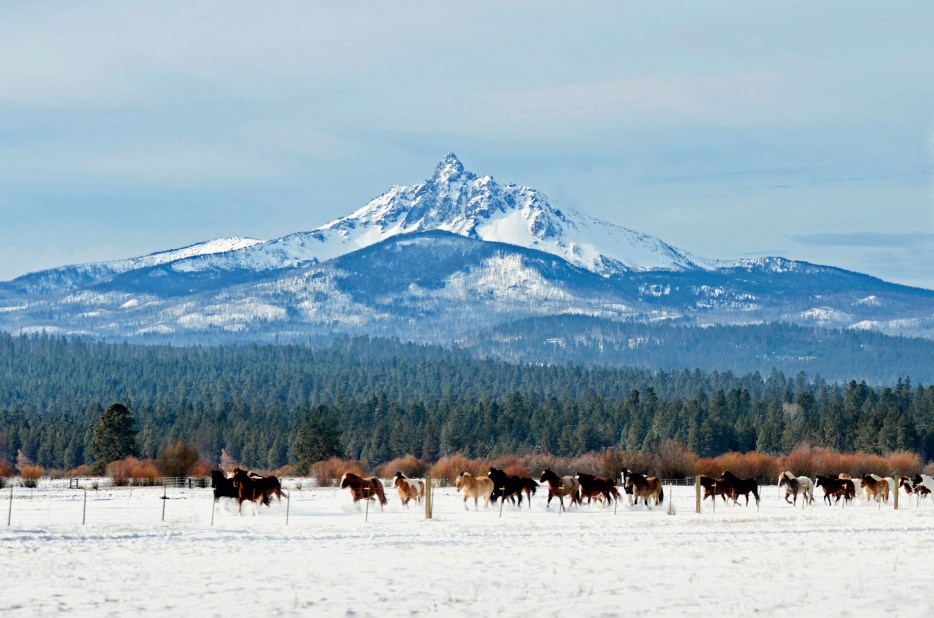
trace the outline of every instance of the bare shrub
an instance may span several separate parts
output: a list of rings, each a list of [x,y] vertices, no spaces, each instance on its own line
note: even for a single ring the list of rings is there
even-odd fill
[[[389,478],[395,476],[396,472],[401,472],[407,477],[414,478],[423,477],[429,468],[428,464],[420,460],[410,453],[406,455],[389,461],[380,465],[376,469],[377,475],[382,478]]]
[[[200,477],[210,477],[214,467],[211,463],[204,459],[200,459],[189,472],[189,476]]]
[[[16,475],[16,468],[9,462],[0,459],[0,478],[8,478],[12,477]]]
[[[354,460],[344,460],[334,456],[328,459],[313,463],[310,468],[311,475],[320,487],[336,486],[344,473],[349,472],[362,476],[366,476],[365,467],[362,462]]]
[[[819,474],[823,474],[822,469],[823,457],[822,457],[824,449],[818,449],[808,445],[800,445],[787,455],[780,458],[780,466],[781,470],[779,474],[787,470],[791,472],[796,476],[803,476],[814,477]]]
[[[886,470],[887,474],[913,476],[921,472],[922,464],[920,457],[917,453],[906,451],[900,451],[889,453],[885,456],[888,466]]]
[[[117,460],[107,465],[106,472],[115,486],[125,486],[131,484],[142,486],[156,485],[158,480],[162,476],[154,460],[139,460],[131,455],[121,460]]]
[[[539,453],[528,455],[525,465],[527,469],[532,473],[529,475],[537,480],[545,469],[550,469],[560,475],[568,474],[564,469],[565,462],[551,454]]]
[[[673,440],[667,440],[658,444],[652,453],[653,459],[652,467],[654,475],[664,479],[675,479],[693,475],[697,457],[694,453],[690,451],[682,444]]]
[[[20,466],[20,470],[21,481],[24,487],[31,488],[35,488],[44,471],[42,466],[30,464]]]
[[[156,465],[163,476],[170,477],[187,477],[198,462],[200,457],[196,449],[187,444],[183,441],[179,441],[172,445],[165,447],[159,451],[156,460]]]
[[[516,476],[526,478],[531,476],[528,470],[524,465],[520,464],[515,464],[504,467],[503,469],[505,473],[510,476]]]
[[[624,468],[641,474],[654,475],[653,468],[654,462],[651,454],[643,451],[624,451],[620,453],[620,460]]]
[[[475,476],[484,476],[488,474],[490,466],[489,461],[484,459],[472,460],[460,454],[454,454],[440,459],[431,467],[430,474],[432,478],[440,485],[453,485],[457,476],[463,472],[466,471]]]

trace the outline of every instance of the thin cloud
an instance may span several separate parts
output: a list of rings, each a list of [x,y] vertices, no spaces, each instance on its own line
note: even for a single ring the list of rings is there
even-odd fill
[[[801,244],[821,246],[860,247],[875,247],[879,248],[900,247],[921,247],[934,245],[934,233],[916,232],[902,233],[852,232],[850,233],[823,233],[792,236],[792,240]]]

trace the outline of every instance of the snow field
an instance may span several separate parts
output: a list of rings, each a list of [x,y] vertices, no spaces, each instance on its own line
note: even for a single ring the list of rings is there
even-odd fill
[[[89,490],[86,525],[81,525],[84,491],[46,487],[15,490],[11,526],[5,527],[10,490],[0,490],[0,567],[4,576],[0,614],[22,616],[64,613],[93,616],[158,615],[229,616],[233,615],[324,616],[449,615],[459,616],[630,615],[647,613],[654,616],[846,615],[931,616],[934,611],[929,589],[929,557],[934,546],[934,503],[901,496],[900,509],[869,503],[841,507],[786,505],[776,487],[763,487],[761,509],[704,504],[703,514],[694,513],[694,487],[673,487],[676,515],[640,507],[576,507],[559,514],[555,501],[546,511],[544,487],[533,497],[532,510],[492,507],[465,513],[461,496],[451,488],[435,488],[434,519],[425,521],[423,506],[403,510],[393,488],[387,487],[388,507],[354,508],[347,490],[316,488],[299,490],[286,481],[292,500],[258,510],[246,503],[241,517],[232,502],[221,500],[211,525],[211,489],[167,489],[168,501],[162,501],[162,487]]]

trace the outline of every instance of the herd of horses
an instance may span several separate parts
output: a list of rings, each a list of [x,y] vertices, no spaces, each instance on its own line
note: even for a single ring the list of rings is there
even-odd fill
[[[575,475],[560,476],[548,468],[543,470],[537,482],[532,478],[511,475],[492,466],[485,475],[475,476],[466,471],[457,476],[454,487],[463,494],[464,510],[469,510],[468,501],[472,497],[476,511],[482,499],[485,508],[501,500],[521,509],[524,496],[528,508],[541,483],[547,488],[546,510],[556,497],[561,508],[597,503],[607,507],[623,499],[619,491],[621,485],[631,507],[641,502],[649,509],[664,502],[663,482],[658,478],[623,469],[620,481],[580,472]],[[888,501],[891,494],[901,488],[908,494],[923,498],[934,493],[934,477],[927,475],[889,477],[867,474],[855,478],[843,473],[836,476],[818,475],[815,480],[786,471],[778,477],[778,489],[784,488],[786,502],[796,506],[799,494],[805,504],[813,504],[815,488],[822,488],[826,505],[846,504],[858,496],[865,500]],[[237,468],[229,475],[219,470],[212,471],[212,485],[215,501],[225,497],[236,499],[241,513],[243,501],[269,506],[273,497],[281,501],[285,495],[278,477],[260,475]],[[703,500],[720,498],[738,504],[740,495],[745,497],[745,506],[749,505],[751,493],[758,509],[760,503],[759,486],[755,479],[743,479],[726,470],[718,477],[700,476],[700,484],[704,491]],[[376,500],[382,507],[388,504],[382,480],[376,477],[363,477],[347,471],[341,478],[340,489],[349,489],[355,504],[361,500]],[[401,471],[394,476],[394,484],[404,509],[412,502],[420,505],[425,495],[425,481],[406,477]]]

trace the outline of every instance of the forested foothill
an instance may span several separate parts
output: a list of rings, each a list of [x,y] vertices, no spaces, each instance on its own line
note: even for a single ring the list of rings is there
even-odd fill
[[[782,455],[802,446],[882,455],[900,451],[913,451],[926,463],[934,454],[934,388],[916,383],[907,375],[885,386],[853,380],[831,383],[817,376],[706,371],[589,367],[581,364],[537,365],[474,359],[469,353],[385,340],[339,338],[326,348],[262,345],[203,347],[135,346],[41,335],[14,337],[0,333],[0,460],[9,465],[26,462],[50,469],[71,469],[95,462],[94,429],[104,411],[119,402],[136,420],[133,456],[150,460],[181,440],[193,447],[205,461],[217,465],[222,457],[256,468],[275,469],[287,464],[304,474],[312,463],[335,455],[372,468],[408,453],[429,464],[453,455],[490,459],[506,455],[571,457],[607,450],[650,453],[673,443],[704,459],[735,451]]]

